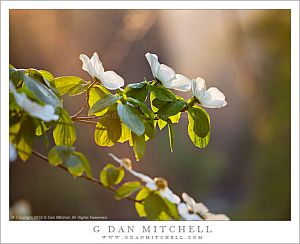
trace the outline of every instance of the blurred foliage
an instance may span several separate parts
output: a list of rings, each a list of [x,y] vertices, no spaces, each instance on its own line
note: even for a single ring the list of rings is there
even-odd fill
[[[259,61],[260,68],[259,79],[263,102],[257,109],[259,115],[251,124],[251,130],[253,131],[252,144],[250,157],[251,165],[248,172],[245,185],[247,186],[244,193],[242,209],[238,209],[233,212],[235,219],[241,219],[239,211],[244,211],[242,219],[281,220],[285,220],[290,219],[291,209],[291,133],[290,125],[291,121],[291,46],[290,11],[271,11],[264,15],[253,24],[252,28],[249,32],[249,37],[259,43],[264,53],[262,60]]]

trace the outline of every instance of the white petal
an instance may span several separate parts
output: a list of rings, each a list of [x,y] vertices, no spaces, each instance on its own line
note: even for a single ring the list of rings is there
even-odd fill
[[[166,65],[162,64],[161,64],[158,69],[157,73],[157,77],[155,78],[158,78],[166,88],[170,88],[170,82],[176,78],[176,75],[174,70]]]
[[[177,205],[178,212],[180,215],[181,216],[185,219],[185,217],[189,212],[187,205],[183,203],[181,203]]]
[[[193,79],[192,82],[192,93],[198,100],[202,100],[201,99],[204,94],[206,90],[205,81],[203,78],[199,77],[197,79]]]
[[[159,191],[161,196],[165,198],[171,202],[177,204],[181,203],[180,202],[180,198],[176,195],[167,187],[164,189]]]
[[[193,220],[201,220],[201,219],[198,215],[194,214],[190,214],[188,208],[186,204],[182,203],[181,203],[177,205],[178,212],[180,216],[181,216],[183,220],[188,220],[186,221]]]
[[[183,199],[187,204],[190,209],[194,212],[195,212],[195,206],[196,204],[194,199],[187,194],[186,193],[182,193],[182,197]]]
[[[194,207],[194,212],[197,213],[198,213],[202,216],[203,216],[209,212],[209,209],[202,203],[196,203]]]
[[[201,99],[198,98],[201,103],[203,107],[212,108],[221,108],[227,105],[227,103],[225,100],[225,96],[221,91],[214,87],[210,87],[205,93],[204,96],[201,97]]]
[[[94,71],[94,76],[98,78],[99,80],[100,75],[104,72],[104,68],[101,61],[100,60],[98,55],[95,51],[90,61],[91,63],[91,65]]]
[[[119,163],[121,167],[122,166],[125,167],[127,169],[128,168],[126,164],[122,161],[123,160],[119,158],[114,155],[115,154],[109,153],[108,155],[112,157],[115,161]]]
[[[215,221],[213,220],[219,221],[230,220],[226,215],[222,214],[216,214],[208,213],[207,215],[206,213],[205,220],[207,220],[210,221],[208,220]]]
[[[188,214],[187,219],[185,220],[192,221],[198,221],[203,220],[196,214]]]
[[[80,56],[79,57],[83,64],[82,67],[82,69],[86,71],[93,77],[95,77],[95,72],[93,67],[91,63],[91,61],[88,56],[84,54],[80,54]]]
[[[107,89],[112,90],[118,89],[119,88],[123,86],[124,86],[124,79],[113,71],[106,71],[99,76],[101,77],[97,77]]]
[[[145,56],[150,66],[152,73],[155,78],[157,77],[157,71],[160,65],[159,61],[158,60],[158,56],[156,54],[152,54],[148,52],[148,53],[145,54]]]
[[[122,166],[129,172],[133,175],[139,178],[143,181],[150,184],[153,189],[152,185],[154,184],[155,185],[155,189],[152,190],[154,190],[158,189],[157,188],[154,180],[150,177],[141,173],[137,172],[130,168],[128,168],[128,167],[123,161],[123,160],[115,156],[114,154],[110,153],[109,152],[109,156],[110,156],[117,162]]]
[[[59,116],[55,114],[55,110],[52,106],[47,104],[43,106],[33,101],[32,101],[28,98],[27,97],[25,93],[18,93],[16,92],[14,93],[15,99],[18,105],[32,116],[38,118],[39,118],[47,122],[54,120],[58,120],[59,118]]]
[[[154,182],[147,181],[146,186],[151,190],[157,190],[157,186],[155,182],[153,181]]]
[[[176,74],[176,78],[175,79],[171,81],[170,86],[169,88],[185,92],[189,91],[191,88],[191,80],[184,76],[179,74]]]
[[[154,180],[150,177],[141,173],[137,172],[133,170],[129,170],[129,172],[133,174],[135,176],[139,178],[143,181],[148,184],[148,183],[152,185],[152,184],[156,185]]]
[[[10,143],[9,146],[9,161],[12,162],[16,160],[17,158],[17,152],[14,146]]]

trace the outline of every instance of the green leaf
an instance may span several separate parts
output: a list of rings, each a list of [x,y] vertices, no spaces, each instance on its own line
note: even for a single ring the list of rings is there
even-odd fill
[[[107,112],[99,119],[99,123],[97,123],[94,135],[95,142],[100,146],[107,146],[109,147],[113,145],[121,138],[122,134],[122,127],[120,119],[116,110],[116,104],[111,106]]]
[[[91,107],[98,101],[102,98],[106,97],[108,93],[109,94],[111,93],[105,88],[101,86],[97,85],[94,85],[89,91],[89,106]],[[107,109],[105,109],[101,112],[95,113],[96,116],[101,116],[107,112]]]
[[[55,144],[58,145],[72,146],[74,143],[76,139],[76,134],[73,122],[70,117],[68,113],[64,109],[60,109],[60,117],[57,124],[54,129],[53,132],[53,136]]]
[[[51,83],[55,78],[50,72],[43,70],[38,70],[38,71],[42,76],[42,77]]]
[[[125,173],[124,169],[120,167],[119,168],[111,164],[108,164],[101,170],[100,175],[100,179],[101,183],[105,186],[110,186],[115,185],[121,182],[124,177]]]
[[[161,107],[168,103],[168,101],[161,101],[155,97],[156,96],[152,93],[150,93],[150,101],[151,107],[153,112],[157,112]],[[178,123],[179,120],[181,116],[181,115],[180,111],[178,114],[169,117],[169,118],[172,122],[173,123]],[[157,122],[158,125],[161,131],[167,124],[167,122],[161,119],[160,118]],[[177,101],[179,98],[180,97],[177,97]]]
[[[74,96],[79,95],[85,92],[88,88],[90,84],[83,81],[80,82],[80,83],[72,87],[68,90],[68,95],[70,96]]]
[[[167,124],[167,122],[163,120],[159,119],[158,122],[159,129],[162,130]]]
[[[124,91],[124,92],[128,98],[129,97],[139,100],[140,102],[144,102],[146,100],[148,93],[148,89],[147,82],[143,81],[143,82],[133,84],[129,84]]]
[[[34,79],[42,84],[44,84],[46,87],[51,88],[51,86],[48,80],[44,79],[44,78],[40,73],[38,70],[31,68],[30,68],[26,70],[26,75],[27,75]]]
[[[36,79],[35,79],[30,76],[25,74],[24,77],[24,82],[26,86],[35,96],[37,98],[42,101],[46,104],[50,104],[51,105],[55,108],[58,107],[62,107],[62,103],[61,101],[50,88],[49,88]]]
[[[169,135],[170,149],[173,154],[174,142],[175,134],[174,130],[173,125],[169,119],[168,126]]]
[[[169,117],[175,115],[177,115],[185,106],[185,102],[180,100],[176,100],[172,102],[169,102],[163,105],[158,111],[157,116],[161,119],[165,120]]]
[[[210,131],[210,119],[208,113],[203,109],[199,107],[190,107],[188,110],[189,116],[194,122],[194,124],[193,129],[196,135],[202,138],[204,138]]]
[[[165,203],[166,208],[165,210],[168,214],[169,215],[175,220],[180,220],[180,217],[178,212],[177,205],[173,203],[172,203],[165,198],[163,198],[163,199]]]
[[[140,136],[145,133],[145,126],[143,120],[143,115],[135,108],[130,106],[130,105],[119,103],[117,106],[117,110],[119,115],[122,122],[137,135]]]
[[[81,163],[87,176],[87,177],[92,178],[92,176],[91,167],[89,162],[85,155],[79,152],[74,152],[74,155],[78,157],[81,161]]]
[[[138,109],[140,109],[143,114],[148,118],[150,119],[154,119],[154,115],[153,113],[148,107],[145,103],[141,102],[140,101],[133,98],[127,98],[127,100],[126,101],[130,103],[132,105]]]
[[[169,102],[158,100],[160,99],[154,98],[152,102],[152,104],[155,108],[159,109],[165,105],[169,103]]]
[[[153,139],[155,136],[156,135],[155,122],[154,120],[144,120],[145,130],[145,134],[149,139]]]
[[[176,99],[176,98],[175,94],[171,92],[171,91],[167,89],[162,86],[152,85],[153,86],[149,86],[152,93],[154,93],[155,97],[160,100],[163,101],[175,101]]]
[[[135,199],[138,201],[144,201],[141,203],[137,202],[135,203],[135,207],[137,212],[140,217],[146,217],[150,220],[170,220],[171,217],[177,220],[177,215],[179,220],[179,218],[176,205],[172,206],[172,203],[167,203],[167,199],[166,201],[156,192],[151,192],[147,187],[143,187],[137,194]]]
[[[32,148],[34,140],[35,134],[35,124],[33,119],[29,117],[26,117],[22,123],[20,123],[20,128],[16,135],[13,139],[13,144],[18,152],[18,154],[22,161],[26,162],[31,155],[32,153]]]
[[[74,151],[74,149],[73,147],[59,146],[55,146],[51,148],[48,154],[48,159],[49,163],[55,166],[62,164]]]
[[[35,135],[41,137],[46,147],[50,146],[49,145],[49,141],[48,137],[46,133],[47,131],[50,127],[47,127],[44,121],[40,120],[36,120],[37,124],[38,124],[35,130]]]
[[[151,220],[155,220],[159,218],[159,216],[164,209],[166,208],[165,203],[161,196],[158,194],[154,192],[151,192],[145,200],[144,203],[144,210],[147,216],[147,219]]]
[[[136,160],[139,161],[144,155],[146,151],[145,135],[138,136],[134,133],[132,132],[133,147],[135,154]]]
[[[35,131],[35,135],[40,136],[44,134],[45,134],[45,132],[49,129],[46,125],[44,121],[40,120],[42,121],[39,121],[38,126],[37,126]]]
[[[181,112],[180,112],[177,114],[169,117],[169,118],[172,122],[173,123],[178,123],[181,117]]]
[[[15,86],[16,87],[22,82],[24,81],[24,77],[26,70],[22,69],[15,69],[11,70],[10,68],[10,74],[9,78],[13,83]]]
[[[142,201],[146,199],[150,193],[150,191],[147,187],[143,187],[137,194],[135,199],[138,201]],[[142,203],[136,202],[135,205],[136,210],[139,216],[142,217],[147,217],[147,215],[144,208],[144,204]]]
[[[146,84],[147,86],[147,81],[141,81],[143,82],[134,83],[127,85],[127,88],[135,89],[139,89],[145,87]]]
[[[84,168],[81,159],[77,156],[73,154],[70,154],[63,163],[68,169],[69,172],[74,176],[81,176],[83,174],[84,170]]]
[[[159,100],[155,97],[154,93],[150,93],[150,105],[153,112],[156,113],[158,110],[158,108],[153,105],[155,104],[153,104],[155,99]],[[167,102],[162,102],[165,103]]]
[[[89,112],[89,114],[92,114],[103,111],[105,108],[109,107],[114,104],[119,100],[120,100],[120,97],[115,96],[110,94],[106,94],[106,96],[102,98],[101,98],[95,103],[93,105],[90,109]]]
[[[79,176],[83,174],[84,171],[89,178],[91,178],[92,177],[90,165],[88,160],[82,153],[78,152],[75,151],[73,147],[61,146],[55,146],[49,151],[48,156],[48,162],[54,166],[60,165],[62,164],[67,167],[68,171],[74,176]]]
[[[79,84],[86,83],[82,78],[74,76],[61,76],[63,77],[58,77],[54,79],[53,84],[54,82],[54,86],[57,90],[61,96],[65,94],[73,87]]]
[[[139,181],[135,181],[133,182],[127,182],[118,188],[118,189],[115,194],[115,198],[118,200],[124,199],[125,198],[133,194],[141,188],[141,183]]]
[[[205,110],[199,107],[192,107],[188,109],[188,122],[189,120],[188,129],[188,133],[190,138],[194,144],[196,146],[200,148],[204,148],[208,145],[210,137],[210,121],[209,116]]]
[[[124,142],[128,141],[131,137],[131,132],[129,128],[125,125],[122,122],[121,125],[122,131],[121,136],[118,141],[119,142],[123,143]]]

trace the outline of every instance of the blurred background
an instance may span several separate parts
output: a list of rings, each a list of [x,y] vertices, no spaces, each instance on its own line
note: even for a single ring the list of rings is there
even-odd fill
[[[290,131],[290,10],[10,10],[10,63],[19,68],[29,68],[44,69],[52,72],[55,76],[76,75],[88,80],[90,75],[81,69],[82,63],[78,58],[81,52],[90,56],[97,51],[106,69],[114,70],[124,78],[127,84],[153,78],[144,54],[149,51],[158,54],[161,62],[170,66],[178,73],[183,74],[190,78],[204,77],[208,87],[215,86],[225,93],[228,104],[224,109],[207,109],[211,117],[212,130],[210,143],[206,149],[195,148],[189,138],[187,132],[187,116],[182,116],[180,123],[175,126],[175,146],[173,155],[169,149],[168,132],[166,127],[153,141],[147,142],[147,152],[141,163],[135,163],[135,168],[152,176],[162,176],[167,179],[171,188],[178,194],[186,192],[198,201],[203,201],[214,213],[225,213],[233,220],[289,220],[291,214],[290,197]],[[26,164],[18,161],[10,164],[10,206],[14,206],[25,201],[33,215],[84,215],[107,216],[109,220],[132,220],[139,219],[132,203],[126,200],[115,201],[111,192],[81,179],[77,179],[33,156]],[[110,148],[99,147],[94,142],[94,125],[76,124],[77,134],[76,148],[89,157],[95,178],[104,165],[112,162],[107,152],[112,152],[119,156],[134,159],[134,154],[128,144],[117,144]],[[77,111],[84,103],[84,95],[70,98],[65,97],[64,103],[71,115]],[[47,150],[38,140],[34,147],[45,154]],[[180,93],[187,99],[192,93]]]

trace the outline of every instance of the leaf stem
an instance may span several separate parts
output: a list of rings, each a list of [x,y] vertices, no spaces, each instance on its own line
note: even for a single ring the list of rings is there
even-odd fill
[[[186,112],[184,111],[188,110],[188,108],[192,106],[199,101],[198,100],[195,96],[194,96],[189,103],[187,103],[185,107],[180,111],[182,112]]]
[[[71,119],[75,118],[87,107],[89,99],[89,92],[91,88],[92,88],[94,84],[98,82],[97,78],[96,80],[95,78],[94,80],[89,86],[86,91],[86,99],[84,104],[79,111],[77,111],[74,115],[70,116]]]
[[[117,189],[111,186],[105,186],[98,180],[92,177],[91,178],[85,175],[80,175],[82,176],[77,176],[86,180],[94,183],[110,190],[113,192],[116,192],[117,190]],[[45,161],[48,162],[48,157],[45,155],[44,155],[37,151],[33,150],[32,149],[32,154]],[[131,197],[127,197],[123,199],[127,199],[133,202],[137,202],[139,203],[143,202],[141,200],[137,200]],[[65,167],[65,166],[61,164],[56,166],[67,172],[69,172],[67,167]]]

